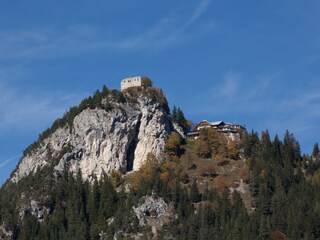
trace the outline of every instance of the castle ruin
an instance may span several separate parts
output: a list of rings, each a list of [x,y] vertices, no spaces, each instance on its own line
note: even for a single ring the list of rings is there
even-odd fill
[[[128,88],[135,87],[141,87],[143,84],[142,77],[140,76],[135,76],[137,77],[132,77],[126,78],[121,81],[121,91],[122,91]]]

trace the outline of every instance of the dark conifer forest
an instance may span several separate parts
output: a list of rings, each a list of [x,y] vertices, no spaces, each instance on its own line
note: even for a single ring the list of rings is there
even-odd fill
[[[314,145],[312,156],[301,154],[299,143],[288,130],[282,140],[276,135],[272,141],[267,130],[260,135],[256,132],[243,132],[239,141],[228,141],[220,134],[212,130],[204,129],[196,140],[182,139],[177,132],[172,132],[167,141],[161,161],[150,153],[140,170],[123,175],[115,170],[108,175],[94,176],[89,180],[84,180],[80,170],[76,173],[70,173],[66,168],[60,173],[53,169],[63,154],[68,151],[68,146],[49,164],[21,179],[16,183],[9,180],[0,188],[0,239],[60,239],[199,239],[203,240],[219,239],[223,240],[250,239],[320,239],[320,159],[318,143]],[[161,199],[170,207],[170,213],[166,222],[159,227],[155,233],[150,225],[141,225],[134,210],[145,196]],[[102,98],[110,95],[118,101],[123,101],[122,93],[109,91],[105,86],[102,92],[97,91],[93,97],[85,100],[78,107],[74,107],[40,136],[38,141],[26,149],[25,155],[41,144],[41,140],[51,134],[55,129],[64,124],[72,124],[72,120],[77,113],[88,107],[92,108],[99,107]],[[191,125],[185,118],[181,108],[174,107],[173,119],[187,132]],[[231,191],[234,175],[240,178],[244,185],[248,187],[247,191]],[[167,106],[167,101],[160,90],[150,92]],[[35,210],[26,206],[31,202],[36,205]],[[108,106],[105,110],[109,111],[112,106]]]
[[[242,138],[241,146],[243,150],[243,157],[247,159],[247,164],[250,171],[250,193],[253,199],[252,209],[246,209],[240,196],[236,191],[231,195],[226,191],[218,193],[214,187],[205,186],[203,191],[199,191],[195,178],[187,184],[183,183],[183,175],[176,172],[182,158],[174,153],[168,154],[164,162],[160,165],[147,162],[145,168],[139,173],[140,177],[129,191],[125,191],[123,180],[118,180],[113,176],[109,177],[105,175],[100,181],[95,180],[91,183],[82,180],[80,171],[77,175],[72,175],[66,171],[56,177],[53,173],[52,166],[48,166],[26,177],[17,183],[7,183],[1,188],[0,197],[0,222],[5,222],[7,228],[14,229],[12,239],[112,239],[114,235],[121,239],[136,233],[141,233],[144,239],[152,239],[152,233],[148,227],[141,227],[132,209],[142,196],[154,194],[172,204],[176,215],[169,224],[163,226],[157,239],[242,239],[278,239],[276,235],[284,235],[289,239],[320,239],[320,181],[319,174],[320,168],[318,150],[314,151],[315,156],[301,156],[298,142],[288,131],[281,142],[277,135],[272,142],[267,132],[260,137],[254,132],[249,133],[245,132]],[[29,212],[25,213],[23,220],[19,214],[19,208],[23,198],[38,198],[49,210],[40,221]],[[113,217],[113,221],[107,221]]]

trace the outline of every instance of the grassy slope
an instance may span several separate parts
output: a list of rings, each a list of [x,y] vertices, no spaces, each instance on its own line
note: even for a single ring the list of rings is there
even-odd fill
[[[239,185],[242,179],[245,184],[242,184],[243,188],[240,194],[248,211],[252,210],[251,209],[251,202],[252,200],[250,195],[248,183],[249,177],[247,167],[245,160],[241,159],[235,160],[227,158],[223,158],[220,156],[216,156],[213,158],[207,159],[203,159],[198,157],[195,151],[194,140],[188,140],[186,144],[182,146],[186,152],[181,156],[179,166],[181,173],[186,173],[189,177],[190,181],[196,178],[200,192],[204,191],[206,184],[210,187],[215,188],[220,194],[224,191],[230,191],[230,188],[236,188],[240,191]]]

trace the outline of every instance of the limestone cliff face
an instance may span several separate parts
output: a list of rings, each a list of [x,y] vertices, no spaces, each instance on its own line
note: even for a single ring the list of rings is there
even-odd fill
[[[75,172],[79,169],[81,169],[84,179],[90,179],[95,175],[98,179],[103,172],[109,173],[113,170],[118,170],[124,173],[133,170],[138,170],[146,159],[148,153],[153,153],[159,158],[163,150],[167,137],[173,129],[173,125],[170,117],[162,104],[153,98],[148,97],[144,95],[141,95],[133,101],[126,100],[124,103],[113,103],[113,109],[108,111],[101,108],[89,109],[85,109],[74,118],[72,126],[66,126],[59,128],[47,138],[42,141],[36,149],[22,158],[18,166],[11,179],[14,183],[29,173],[48,164],[55,162],[55,171],[62,171],[65,165],[70,171]]]

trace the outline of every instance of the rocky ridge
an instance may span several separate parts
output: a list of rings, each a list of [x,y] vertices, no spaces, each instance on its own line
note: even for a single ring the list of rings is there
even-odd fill
[[[114,170],[118,170],[122,173],[138,170],[141,166],[146,158],[148,153],[153,153],[159,160],[164,147],[166,139],[174,127],[170,116],[165,106],[158,99],[140,92],[133,97],[130,93],[123,94],[125,101],[120,102],[103,99],[102,104],[108,104],[113,106],[109,111],[102,108],[89,108],[85,109],[75,116],[71,125],[68,125],[57,128],[51,135],[40,142],[37,148],[25,155],[21,160],[17,168],[11,177],[11,181],[16,182],[25,176],[49,164],[55,164],[54,171],[62,171],[65,165],[70,172],[76,172],[80,169],[84,179],[91,179],[95,176],[99,179],[102,173],[109,173]]]

